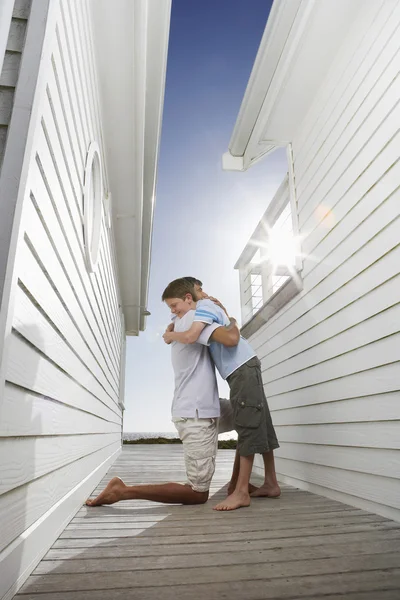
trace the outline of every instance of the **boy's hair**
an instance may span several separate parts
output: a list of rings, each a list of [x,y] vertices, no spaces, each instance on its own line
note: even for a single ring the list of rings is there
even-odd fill
[[[193,277],[185,277],[183,278],[190,282],[193,286],[196,285],[197,285],[201,287],[203,286],[203,284],[200,280]]]
[[[162,302],[168,299],[177,298],[184,299],[187,294],[191,294],[194,301],[197,300],[195,292],[194,285],[188,278],[180,278],[171,282],[165,289],[162,295]]]

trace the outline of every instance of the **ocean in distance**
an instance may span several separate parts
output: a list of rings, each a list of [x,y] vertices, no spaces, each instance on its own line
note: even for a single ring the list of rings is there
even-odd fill
[[[123,432],[123,440],[133,440],[153,438],[163,437],[169,439],[179,438],[177,432]],[[224,433],[219,435],[219,440],[224,440],[237,439],[237,434],[234,430],[230,432]]]

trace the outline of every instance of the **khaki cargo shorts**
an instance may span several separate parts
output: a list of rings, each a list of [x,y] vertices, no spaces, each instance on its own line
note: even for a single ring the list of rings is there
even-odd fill
[[[187,484],[191,486],[193,490],[200,492],[208,491],[215,471],[215,463],[218,447],[218,434],[228,432],[234,430],[232,405],[229,399],[220,399],[221,416],[218,418],[210,418],[206,419],[198,418],[174,418],[173,421],[183,445],[185,463],[187,478]]]
[[[273,425],[263,386],[260,361],[257,357],[253,357],[230,375],[227,379],[231,391],[230,398],[232,406],[234,427],[238,434],[237,448],[241,456],[253,455],[258,453],[263,454],[279,447],[279,445]]]

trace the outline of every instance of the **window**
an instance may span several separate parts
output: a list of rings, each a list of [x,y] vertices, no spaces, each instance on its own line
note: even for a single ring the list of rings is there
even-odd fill
[[[287,175],[244,250],[236,266],[239,270],[240,279],[242,314],[242,323],[245,324],[268,303],[277,299],[279,293],[289,282],[293,281],[294,288],[301,288],[298,272],[301,266],[298,243],[296,215],[293,211],[288,177]],[[282,296],[282,302],[274,301],[274,310],[289,300],[294,295],[286,294]]]
[[[89,147],[86,161],[84,187],[84,200],[83,204],[84,216],[84,240],[87,265],[89,272],[94,272],[96,267],[99,252],[101,231],[103,192],[102,172],[99,148],[97,142],[92,142]]]

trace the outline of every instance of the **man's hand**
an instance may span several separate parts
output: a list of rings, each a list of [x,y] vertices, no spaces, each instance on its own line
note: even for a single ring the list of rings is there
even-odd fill
[[[171,322],[166,329],[166,332],[170,332],[174,331],[174,324],[175,323]]]
[[[173,328],[173,324],[170,324],[167,329],[167,330],[163,335],[164,342],[167,344],[171,344],[173,340],[172,339]],[[172,329],[168,330],[171,326],[172,325]]]
[[[228,317],[229,317],[228,313],[226,309],[219,300],[214,297],[209,296],[208,299],[212,301],[223,310]]]

